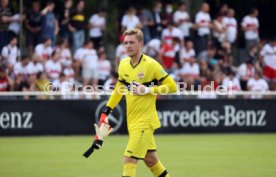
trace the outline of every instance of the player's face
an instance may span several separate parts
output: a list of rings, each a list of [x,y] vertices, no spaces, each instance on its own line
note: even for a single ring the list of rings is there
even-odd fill
[[[125,36],[124,40],[124,44],[126,51],[128,55],[128,56],[132,57],[136,55],[142,50],[143,42],[138,40],[138,38],[134,35],[129,35]]]

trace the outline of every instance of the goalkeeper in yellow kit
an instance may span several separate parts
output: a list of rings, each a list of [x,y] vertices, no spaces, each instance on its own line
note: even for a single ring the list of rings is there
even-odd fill
[[[129,57],[122,60],[119,65],[118,71],[119,79],[113,92],[101,116],[100,124],[109,124],[106,118],[108,115],[120,101],[123,95],[126,95],[127,115],[127,124],[129,135],[129,140],[124,155],[124,160],[123,177],[135,177],[137,163],[139,159],[142,159],[152,172],[155,177],[169,177],[169,174],[158,158],[156,151],[156,146],[154,136],[154,130],[160,127],[160,123],[156,109],[156,94],[162,94],[176,92],[177,88],[175,83],[172,78],[168,75],[157,61],[142,53],[143,43],[143,33],[138,29],[134,28],[124,32],[124,45]]]

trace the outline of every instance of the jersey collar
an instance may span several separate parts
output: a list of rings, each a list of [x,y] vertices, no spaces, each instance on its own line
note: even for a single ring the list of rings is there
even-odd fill
[[[131,62],[131,58],[130,61],[130,65],[131,65],[133,69],[137,67],[140,63],[143,57],[143,53],[140,58],[138,63],[135,65],[134,66]]]

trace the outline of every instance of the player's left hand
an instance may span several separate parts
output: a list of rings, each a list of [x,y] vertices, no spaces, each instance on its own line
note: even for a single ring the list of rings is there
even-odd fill
[[[130,92],[134,95],[145,95],[149,93],[150,93],[150,88],[145,86],[144,85],[134,81],[134,83],[133,81],[130,87]]]

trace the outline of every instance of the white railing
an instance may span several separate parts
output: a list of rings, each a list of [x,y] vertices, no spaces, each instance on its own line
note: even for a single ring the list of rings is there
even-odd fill
[[[3,96],[66,96],[87,96],[91,95],[106,96],[111,95],[111,92],[109,91],[88,92],[60,92],[60,91],[49,93],[42,92],[36,91],[23,91],[25,92],[19,91],[12,91],[8,92],[0,92],[0,97]],[[276,96],[276,91],[267,91],[263,92],[257,91],[242,91],[224,92],[225,93],[221,92],[212,91],[214,92],[192,91],[178,91],[180,92],[169,94],[170,95],[180,95],[178,96],[184,95],[188,96],[199,95],[208,95],[227,96],[249,96],[253,95],[272,96]]]

